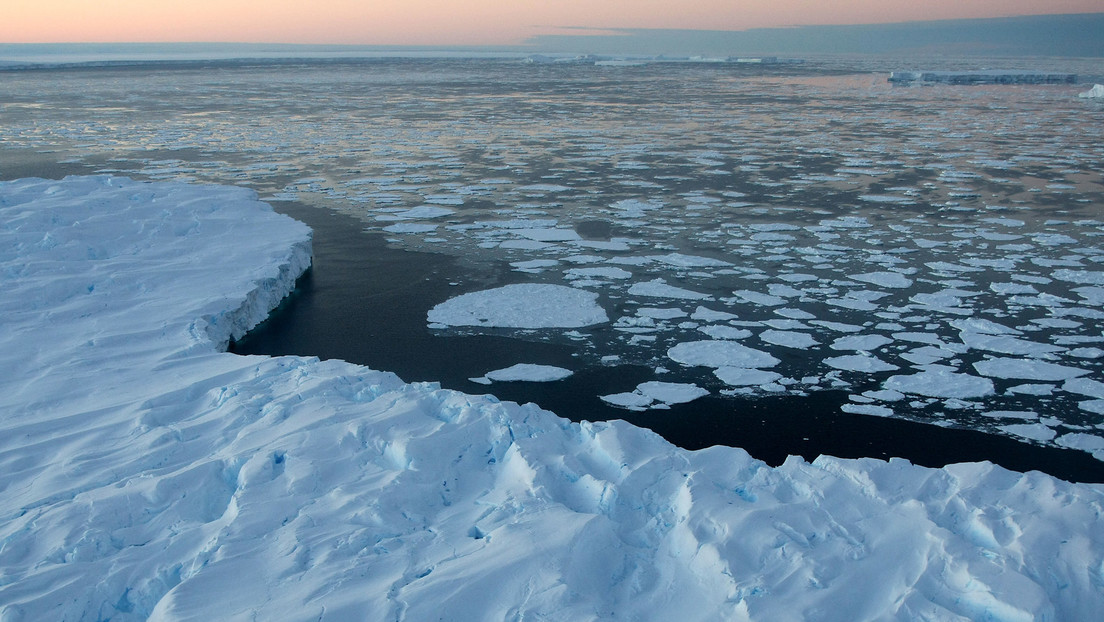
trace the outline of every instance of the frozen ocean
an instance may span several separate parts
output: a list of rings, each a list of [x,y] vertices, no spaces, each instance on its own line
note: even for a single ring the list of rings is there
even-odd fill
[[[4,70],[0,90],[0,620],[357,619],[1089,620],[1104,604],[1104,412],[1104,106],[1087,84],[890,85],[889,71],[963,68],[843,57],[784,64],[676,62],[527,62],[523,58],[194,61]],[[1091,75],[1092,63],[1048,60],[1047,70]],[[995,70],[1039,69],[1005,58]]]
[[[1014,467],[1043,468],[1055,459],[1067,479],[1104,458],[1104,337],[1103,150],[1101,100],[1078,98],[1085,84],[891,86],[886,75],[906,62],[835,58],[795,64],[688,63],[600,66],[592,62],[528,63],[515,59],[402,59],[188,63],[6,72],[2,86],[5,177],[73,171],[247,186],[279,209],[341,214],[340,225],[376,239],[317,263],[312,279],[362,281],[356,286],[314,288],[311,302],[289,304],[268,328],[236,345],[237,351],[339,357],[462,390],[537,403],[577,420],[623,418],[654,429],[683,446],[740,445],[777,464],[787,455],[905,456],[934,464],[1022,453],[1024,447],[1072,448],[1098,459],[1085,461],[1045,452],[1008,458]],[[931,425],[887,427],[870,439],[837,430],[863,428],[872,416]],[[532,379],[494,373],[514,365],[550,365],[566,372]],[[983,432],[985,437],[925,430],[931,426]],[[1091,62],[1046,67],[1086,74]]]

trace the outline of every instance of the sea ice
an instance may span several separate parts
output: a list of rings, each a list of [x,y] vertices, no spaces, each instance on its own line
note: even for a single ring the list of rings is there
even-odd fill
[[[450,299],[437,305],[428,312],[428,320],[431,325],[454,326],[472,326],[533,329],[542,328],[577,328],[607,322],[608,318],[605,312],[597,303],[597,294],[566,286],[547,284],[514,284],[497,288],[468,293]]]
[[[800,349],[807,349],[820,344],[810,334],[796,331],[779,330],[769,329],[760,333],[759,338],[766,343],[779,346]]]
[[[561,380],[572,375],[573,371],[554,366],[535,364],[527,364],[521,363],[505,368],[489,372],[484,376],[489,380],[497,382],[517,381],[538,382],[549,382]]]
[[[860,414],[872,416],[888,417],[892,417],[894,413],[893,409],[888,407],[871,404],[860,404],[844,403],[839,408],[844,412],[852,414]]]
[[[1044,381],[1057,381],[1068,380],[1089,374],[1089,370],[1061,365],[1033,359],[1000,357],[979,361],[973,364],[976,371],[984,376],[1003,379],[1018,379]]]
[[[882,335],[854,335],[838,338],[828,347],[837,350],[872,351],[893,342],[893,340]]]
[[[790,459],[774,469],[729,446],[686,451],[623,421],[571,423],[539,408],[454,392],[337,360],[233,355],[219,350],[267,316],[310,263],[310,231],[270,210],[246,190],[96,177],[0,182],[0,370],[0,620],[438,619],[537,619],[772,620],[799,617],[957,619],[1095,619],[1104,605],[1097,566],[1104,557],[1103,486],[1065,482],[1038,472],[1016,473],[984,462],[927,469],[901,460]],[[691,361],[767,361],[765,353],[691,344],[673,347]],[[694,390],[642,383],[638,400],[682,398]],[[1101,437],[1073,432],[1057,442],[1101,453]],[[569,292],[540,290],[536,302]]]
[[[834,368],[846,371],[851,371],[867,373],[876,373],[897,370],[898,366],[888,363],[872,355],[864,354],[857,354],[826,358],[823,362],[827,365]]]
[[[734,341],[714,340],[704,340],[679,343],[668,350],[668,357],[677,362],[691,366],[701,366],[717,368],[726,367],[759,368],[773,367],[779,363],[778,359],[765,352],[748,347]]]
[[[705,294],[666,284],[665,280],[660,278],[645,282],[639,282],[632,285],[628,290],[629,295],[687,300],[710,300],[711,296]]]
[[[758,369],[737,367],[722,367],[714,370],[714,375],[724,383],[731,386],[757,386],[770,384],[776,382],[782,378],[782,375],[775,372]]]
[[[888,390],[937,398],[948,398],[967,399],[983,397],[994,393],[994,385],[990,379],[957,372],[954,368],[941,365],[930,365],[917,374],[892,376],[884,382],[883,387]]]
[[[636,390],[656,401],[672,404],[689,402],[709,394],[709,391],[691,383],[678,383],[654,381],[639,384]]]
[[[1000,426],[999,429],[1011,435],[1022,437],[1027,439],[1045,442],[1053,440],[1057,434],[1054,430],[1041,423],[1032,423],[1028,424],[1012,424]]]
[[[649,381],[638,385],[634,391],[609,395],[599,396],[602,400],[613,405],[633,410],[642,410],[650,408],[665,408],[672,404],[686,403],[709,394],[709,391],[691,383],[678,383],[655,381]]]
[[[1104,98],[1104,85],[1100,84],[1095,84],[1092,88],[1086,91],[1079,93],[1077,97],[1084,98]]]
[[[884,271],[849,275],[851,279],[876,285],[888,288],[907,288],[912,286],[912,280],[900,273]]]

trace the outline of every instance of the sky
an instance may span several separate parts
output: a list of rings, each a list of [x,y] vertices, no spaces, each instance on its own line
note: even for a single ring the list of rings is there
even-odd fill
[[[607,34],[614,29],[677,29],[737,31],[756,28],[835,24],[863,24],[1047,14],[1091,13],[1104,11],[1104,0],[836,0],[562,0],[191,0],[182,3],[165,0],[3,0],[0,43],[119,42],[235,42],[422,46],[517,45],[539,35],[592,33]]]

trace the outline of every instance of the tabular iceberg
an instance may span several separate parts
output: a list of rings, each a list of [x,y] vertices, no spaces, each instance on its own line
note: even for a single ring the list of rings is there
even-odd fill
[[[0,620],[362,619],[453,620],[551,619],[758,620],[795,619],[1092,619],[1104,606],[1104,486],[1070,484],[1039,473],[1017,474],[986,463],[927,469],[898,460],[792,459],[774,469],[731,447],[688,452],[622,422],[572,424],[544,410],[401,381],[393,375],[334,360],[228,355],[219,347],[257,321],[287,292],[310,260],[310,231],[272,212],[243,190],[94,177],[0,183],[0,507]]]

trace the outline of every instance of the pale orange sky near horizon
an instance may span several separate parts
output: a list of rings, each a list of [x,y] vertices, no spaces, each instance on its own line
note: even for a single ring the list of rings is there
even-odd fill
[[[717,30],[742,30],[751,28],[830,24],[855,24],[1047,14],[1104,12],[1104,0],[1053,0],[1044,4],[1036,0],[836,0],[682,0],[514,0],[193,0],[171,4],[149,0],[6,0],[0,25],[1,43],[116,42],[240,42],[392,45],[515,45],[535,35],[562,33],[567,28],[663,28]]]

